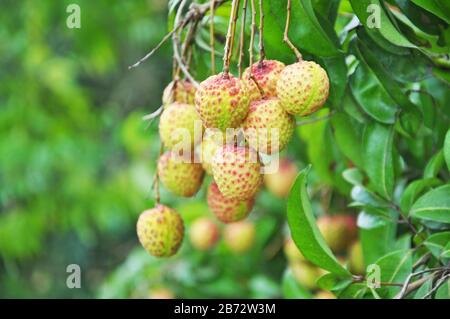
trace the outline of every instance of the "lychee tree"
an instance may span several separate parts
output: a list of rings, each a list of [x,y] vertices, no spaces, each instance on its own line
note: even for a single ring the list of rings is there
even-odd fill
[[[443,1],[361,0],[221,0],[199,1],[169,1],[169,32],[157,47],[131,67],[138,67],[168,41],[173,47],[173,79],[162,94],[162,106],[144,119],[159,119],[161,150],[154,181],[155,207],[145,211],[139,219],[137,228],[140,240],[146,250],[154,256],[171,256],[177,252],[183,235],[183,215],[162,204],[159,181],[168,192],[182,197],[202,197],[210,211],[191,223],[190,246],[205,253],[215,249],[221,235],[229,254],[250,254],[251,249],[262,254],[261,246],[273,257],[284,250],[288,266],[279,279],[279,293],[286,298],[450,298],[450,173],[450,59],[450,5]],[[265,215],[255,212],[267,203],[259,193],[261,188],[273,194],[286,213],[281,216],[257,249],[253,245],[258,234],[253,223],[264,222]],[[188,162],[177,159],[179,144],[190,151]],[[179,129],[190,132],[190,139],[175,138],[173,132]],[[228,128],[242,128],[243,138],[227,135]],[[281,158],[277,171],[263,171],[273,160]],[[194,122],[200,122],[200,128],[196,131]]]

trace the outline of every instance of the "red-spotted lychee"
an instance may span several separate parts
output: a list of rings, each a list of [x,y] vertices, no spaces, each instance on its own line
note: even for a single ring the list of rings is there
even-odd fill
[[[317,222],[318,227],[326,242],[333,252],[338,253],[342,252],[350,246],[357,236],[357,228],[355,218],[350,215],[339,214],[341,215],[325,215],[320,217]]]
[[[175,210],[163,205],[157,205],[155,208],[144,211],[139,217],[137,224],[137,233],[140,242],[147,252],[154,256],[161,257],[166,257],[174,255],[178,250],[182,242],[184,234],[184,224],[182,218]]]
[[[190,225],[189,230],[189,238],[192,245],[196,249],[204,251],[212,248],[216,243],[219,238],[219,228],[210,218],[202,217],[197,219]]]
[[[204,171],[200,163],[196,163],[191,159],[185,159],[171,151],[166,151],[160,158],[158,162],[158,174],[160,179],[165,187],[174,194],[179,196],[190,197],[196,194],[202,183]]]
[[[262,182],[261,165],[257,154],[252,150],[247,147],[236,146],[232,145],[225,145],[218,150],[213,158],[212,164],[213,176],[222,195],[227,198],[237,199],[241,200],[253,198],[259,189]]]
[[[160,118],[159,127],[159,131],[162,142],[167,148],[171,149],[176,146],[185,149],[190,148],[191,150],[193,146],[201,141],[203,129],[201,120],[193,105],[180,103],[173,103],[166,106]]]
[[[271,98],[269,99],[264,99],[252,102],[250,106],[248,114],[242,125],[245,135],[250,147],[262,153],[269,154],[275,153],[283,149],[287,145],[291,138],[295,128],[295,118],[291,115],[285,112],[277,98]]]
[[[247,251],[254,246],[256,231],[254,223],[247,221],[241,221],[235,223],[227,224],[224,228],[223,233],[225,245],[234,253],[243,253]]]
[[[245,70],[242,77],[247,87],[249,99],[252,101],[258,100],[264,97],[267,98],[276,97],[276,90],[277,82],[279,78],[281,71],[286,67],[282,62],[275,60],[263,60],[263,61],[254,63],[251,68],[249,67]],[[251,71],[252,79],[250,76],[250,70]],[[254,84],[256,80],[257,84]]]
[[[207,199],[208,205],[210,209],[215,215],[219,220],[225,223],[231,223],[239,221],[245,219],[249,214],[253,208],[254,200],[253,198],[241,200],[239,199],[232,199],[224,197],[219,190],[217,184],[213,181],[210,186],[208,190]]]
[[[264,174],[264,182],[266,187],[271,193],[280,198],[284,198],[288,196],[291,187],[296,178],[298,171],[297,167],[295,163],[285,158],[279,160],[279,166],[277,171],[271,174]]]
[[[212,175],[212,159],[218,149],[222,147],[226,143],[225,135],[222,131],[218,130],[213,130],[207,129],[203,137],[199,150],[201,153],[201,163],[206,172],[210,175]]]
[[[315,289],[317,286],[316,282],[321,275],[320,269],[315,266],[305,262],[298,262],[296,263],[291,263],[289,266],[292,272],[293,276],[299,284],[305,288],[310,289]]]
[[[195,105],[205,127],[210,128],[217,128],[224,131],[228,128],[235,128],[239,126],[248,113],[249,101],[245,86],[241,80],[229,74],[222,73],[210,77],[202,82],[196,92],[195,99]]]
[[[164,108],[168,105],[176,102],[185,104],[189,104],[194,105],[195,90],[196,92],[195,87],[190,81],[184,80],[171,81],[164,90],[163,93],[162,101]]]
[[[286,66],[281,73],[277,83],[277,96],[280,100],[285,111],[291,114],[304,116],[313,113],[323,106],[329,95],[329,81],[327,73],[321,66],[314,62],[310,61],[301,61],[296,63]]]

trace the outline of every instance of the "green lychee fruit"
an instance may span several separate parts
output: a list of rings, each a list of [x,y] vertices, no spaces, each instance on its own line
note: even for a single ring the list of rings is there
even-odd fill
[[[159,131],[162,142],[167,148],[171,149],[176,146],[186,149],[191,148],[201,141],[203,129],[201,120],[193,105],[178,103],[173,103],[166,106],[160,118],[159,127]]]
[[[292,239],[290,237],[285,241],[284,246],[284,252],[287,258],[290,263],[301,262],[306,262],[307,260],[306,259],[297,247]]]
[[[210,219],[206,217],[202,217],[194,221],[190,226],[189,231],[189,235],[190,241],[193,247],[199,250],[205,251],[211,249],[216,243],[219,238],[219,229],[217,225]]]
[[[350,245],[355,239],[357,235],[357,229],[356,222],[354,217],[350,215],[325,215],[320,217],[317,221],[317,225],[326,242],[333,252],[338,253],[342,252],[350,246]]]
[[[314,62],[310,61],[302,61],[286,66],[280,75],[277,85],[277,96],[280,100],[285,111],[291,114],[303,116],[310,114],[321,108],[327,99],[329,94],[329,81],[327,73],[321,66]]]
[[[269,174],[264,174],[264,181],[265,185],[269,192],[280,198],[286,198],[289,194],[291,187],[295,180],[298,173],[298,169],[295,163],[285,158],[279,160],[279,168],[275,173]]]
[[[250,106],[248,114],[242,125],[245,136],[251,148],[265,154],[270,154],[275,153],[285,148],[291,138],[295,128],[295,118],[291,115],[285,112],[277,98],[272,98],[268,99],[264,99],[252,102]]]
[[[241,221],[239,222],[233,223],[225,225],[223,232],[224,240],[225,244],[232,252],[240,254],[246,252],[253,247],[255,239],[256,231],[255,226],[252,222],[248,221]]]
[[[314,299],[336,299],[336,296],[332,293],[328,291],[322,290],[314,294]]]
[[[261,165],[257,154],[249,148],[245,147],[230,145],[225,145],[218,149],[212,160],[213,177],[222,195],[227,198],[243,200],[253,198],[259,189],[262,182]]]
[[[254,198],[241,200],[239,199],[230,199],[223,196],[220,191],[216,183],[213,181],[210,186],[208,190],[207,199],[208,205],[210,209],[215,215],[219,220],[225,223],[231,223],[239,221],[245,219],[249,214],[253,208]]]
[[[156,207],[145,211],[140,215],[137,224],[137,233],[140,242],[147,252],[156,257],[166,257],[174,255],[178,250],[182,242],[184,235],[184,224],[182,218],[175,210],[163,205],[157,205]]]
[[[195,92],[196,90],[194,85],[190,81],[184,80],[171,81],[164,90],[163,93],[162,101],[164,108],[168,105],[176,102],[180,103],[194,105]]]
[[[204,135],[200,146],[201,150],[201,163],[203,167],[207,174],[212,175],[212,159],[218,149],[224,145],[225,141],[225,135],[221,131],[213,130],[208,129]]]
[[[275,60],[263,60],[263,61],[254,63],[251,68],[251,70],[249,66],[244,72],[242,78],[247,88],[248,94],[250,101],[254,101],[262,99],[263,97],[268,98],[272,97],[276,97],[276,90],[277,82],[281,73],[285,66],[282,62]],[[260,88],[259,89],[255,83],[256,80]],[[254,79],[250,78],[250,70],[253,78]],[[261,89],[264,95],[262,97],[260,90]]]
[[[160,158],[158,162],[158,171],[159,177],[164,186],[174,194],[179,196],[190,197],[196,194],[200,187],[203,181],[204,171],[200,163],[195,163],[192,159],[188,162],[184,161],[182,157],[177,156],[177,154],[171,151],[166,151]]]
[[[315,289],[317,286],[316,282],[320,276],[320,273],[318,268],[308,263],[302,262],[297,262],[295,263],[291,263],[289,266],[292,272],[292,275],[301,286],[308,289]]]
[[[175,299],[175,295],[174,294],[169,288],[163,287],[157,287],[159,288],[154,288],[149,291],[149,299]]]
[[[360,241],[355,241],[351,246],[349,250],[349,267],[351,272],[355,274],[362,275],[364,275],[366,270],[365,265],[362,247]]]
[[[239,126],[247,114],[249,106],[249,101],[245,86],[240,79],[228,74],[221,73],[221,74],[211,76],[202,82],[196,92],[195,99],[195,105],[205,127],[210,128],[217,128],[224,131],[228,128],[235,128]]]

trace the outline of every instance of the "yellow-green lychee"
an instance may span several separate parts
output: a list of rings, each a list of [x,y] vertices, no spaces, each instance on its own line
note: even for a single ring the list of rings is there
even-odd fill
[[[239,221],[244,219],[248,216],[252,209],[254,204],[254,198],[246,199],[242,200],[238,199],[232,199],[224,197],[221,193],[216,183],[213,181],[208,189],[207,198],[208,207],[222,223],[231,223]]]
[[[222,73],[212,76],[201,82],[196,92],[195,99],[195,105],[205,127],[210,128],[216,128],[224,131],[228,128],[237,128],[246,116],[249,108],[249,101],[245,86],[241,80],[229,74]]]
[[[327,99],[329,94],[329,79],[325,70],[319,65],[312,61],[301,61],[296,63],[286,66],[281,73],[277,83],[277,96],[280,100],[285,111],[291,114],[303,116],[313,113],[322,107]]]
[[[241,200],[253,198],[259,189],[262,182],[261,165],[258,156],[254,151],[247,147],[236,146],[232,145],[225,145],[215,152],[212,162],[213,177],[220,191],[224,197]]]
[[[218,149],[224,145],[225,141],[225,134],[218,130],[213,130],[207,129],[203,137],[202,141],[200,145],[201,157],[201,163],[203,167],[207,174],[212,175],[212,159]]]
[[[149,299],[175,299],[175,296],[173,292],[169,288],[163,287],[156,287],[158,288],[154,288],[149,291]]]
[[[156,207],[145,211],[140,215],[137,224],[137,233],[140,242],[147,252],[156,257],[168,257],[174,255],[178,250],[182,242],[184,235],[184,224],[180,215],[175,210],[163,205],[157,205]]]
[[[165,109],[166,106],[175,102],[194,105],[195,92],[196,90],[194,85],[190,81],[186,80],[177,80],[169,83],[164,90],[163,93],[162,102]]]
[[[277,171],[273,173],[264,175],[264,183],[269,192],[280,198],[286,198],[288,195],[292,185],[294,182],[298,173],[298,169],[295,163],[288,159],[284,158],[279,160],[279,166]]]
[[[308,261],[306,259],[297,247],[292,239],[290,237],[285,241],[283,249],[285,254],[285,255],[290,263],[300,262],[304,262]]]
[[[211,249],[216,243],[219,238],[219,228],[210,218],[202,217],[197,219],[190,225],[189,230],[189,238],[192,245],[195,248],[203,251]]]
[[[338,253],[342,252],[350,246],[350,245],[355,239],[357,235],[357,228],[355,219],[353,216],[345,214],[340,214],[338,215],[325,215],[320,217],[317,221],[317,225],[326,242],[333,252]]]
[[[169,149],[171,149],[176,146],[185,149],[192,149],[192,147],[201,141],[203,129],[201,120],[193,105],[181,103],[173,103],[168,105],[167,105],[160,117],[159,128],[160,137],[164,145]]]
[[[252,66],[247,68],[244,72],[242,78],[247,88],[248,94],[250,101],[258,100],[264,97],[267,98],[276,97],[276,90],[277,82],[282,71],[285,67],[284,63],[276,60],[264,60],[254,63]],[[253,78],[249,77],[251,72],[252,77]],[[263,95],[262,96],[260,90],[262,90]],[[257,84],[254,84],[256,80]]]
[[[196,194],[200,187],[203,181],[204,171],[200,163],[196,163],[191,159],[186,160],[172,151],[168,151],[160,157],[158,164],[158,174],[161,181],[165,187],[175,195],[186,197],[190,197]]]
[[[328,291],[322,290],[314,294],[314,299],[336,299],[336,296],[332,293]]]
[[[299,284],[305,288],[310,289],[315,289],[317,286],[316,281],[320,277],[320,273],[318,268],[308,263],[302,262],[297,262],[289,264],[293,276]]]
[[[358,275],[364,275],[365,273],[365,265],[362,247],[360,241],[356,241],[350,246],[349,251],[349,267],[351,272]]]
[[[295,128],[295,118],[291,115],[285,112],[277,98],[271,98],[269,99],[264,99],[252,102],[250,106],[248,114],[242,125],[246,139],[248,142],[250,147],[259,152],[267,154],[275,153],[285,148],[291,138]]]
[[[231,223],[224,226],[223,232],[224,240],[225,244],[232,252],[240,254],[246,252],[253,247],[255,240],[256,231],[254,223],[247,221],[239,221],[241,222]]]

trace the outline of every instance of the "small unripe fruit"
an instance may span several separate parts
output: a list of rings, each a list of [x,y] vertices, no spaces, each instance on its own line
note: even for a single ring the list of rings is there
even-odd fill
[[[182,242],[184,235],[184,224],[182,218],[175,210],[163,205],[157,205],[155,208],[144,211],[139,217],[137,224],[137,233],[140,242],[147,252],[156,257],[168,257],[174,255],[178,250]]]
[[[190,225],[189,230],[189,235],[190,241],[193,247],[199,250],[203,250],[203,251],[211,249],[216,243],[219,238],[219,229],[217,225],[211,220],[208,218],[204,217],[196,220]]]
[[[195,90],[195,86],[190,82],[186,80],[179,80],[177,81],[173,81],[167,85],[163,92],[162,102],[164,107],[175,102],[194,105]],[[175,87],[174,85],[175,82]]]
[[[332,293],[328,291],[322,291],[318,291],[315,295],[314,293],[314,299],[336,299],[336,296]]]
[[[280,159],[278,171],[272,174],[264,174],[264,181],[265,185],[269,191],[276,196],[280,198],[286,198],[290,191],[291,187],[295,180],[298,173],[298,169],[294,162],[287,159]]]
[[[219,220],[225,223],[231,223],[239,221],[245,219],[251,211],[253,207],[254,202],[254,198],[242,200],[238,199],[233,199],[225,198],[220,192],[216,183],[213,181],[210,186],[208,190],[207,199],[208,205],[210,209],[215,215]]]
[[[192,148],[196,144],[200,142],[202,137],[203,128],[201,120],[193,105],[178,103],[172,103],[174,104],[167,105],[160,118],[159,127],[159,131],[162,142],[167,148],[171,149],[176,146],[184,147],[182,149],[187,149]]]
[[[265,60],[253,64],[251,68],[251,74],[254,79],[250,78],[250,66],[245,70],[242,77],[245,83],[247,88],[250,101],[258,100],[264,97],[267,98],[276,97],[276,90],[277,82],[281,73],[285,66],[282,62],[274,60]],[[260,88],[263,92],[264,96],[261,95]],[[254,81],[258,83],[260,90],[257,86]]]
[[[318,268],[308,263],[302,262],[298,262],[296,263],[291,263],[289,266],[292,272],[293,276],[299,284],[305,288],[310,289],[315,289],[317,286],[316,282],[320,275]]]
[[[252,222],[248,221],[242,221],[234,223],[228,224],[225,226],[223,231],[224,241],[226,245],[232,252],[239,253],[243,253],[247,251],[252,248],[254,244],[256,231],[255,226]]]
[[[245,86],[240,79],[228,74],[221,73],[210,77],[202,82],[196,92],[195,99],[195,105],[205,127],[210,128],[217,128],[224,131],[228,128],[234,128],[238,127],[246,116],[248,111],[249,102]]]
[[[365,266],[363,254],[362,247],[361,243],[359,241],[355,241],[351,246],[349,250],[349,267],[351,272],[358,275],[362,275],[365,274]]]
[[[285,112],[277,98],[271,98],[252,102],[250,106],[248,114],[242,125],[246,139],[249,143],[250,147],[260,152],[267,154],[271,154],[279,151],[285,148],[291,138],[295,128],[295,118],[291,115]]]
[[[200,146],[201,150],[201,163],[203,167],[207,174],[212,175],[212,160],[217,150],[223,146],[225,142],[225,135],[221,131],[207,130],[204,136]]]
[[[337,253],[342,252],[353,242],[357,235],[357,229],[356,222],[353,216],[347,215],[328,215],[318,218],[317,224],[326,242],[333,252]]]
[[[174,293],[169,289],[164,287],[159,287],[161,288],[157,288],[150,290],[149,297],[149,299],[174,299],[175,297]]]
[[[184,162],[182,158],[177,156],[174,152],[168,151],[161,156],[158,162],[158,170],[159,178],[166,188],[174,194],[179,196],[190,197],[196,194],[200,187],[203,181],[204,171],[200,163],[188,162]]]
[[[213,158],[212,167],[214,179],[220,191],[224,197],[243,200],[253,198],[258,190],[262,182],[262,176],[260,172],[261,166],[259,159],[256,153],[247,147],[225,145],[218,150]]]
[[[292,239],[293,238],[289,238],[285,241],[284,246],[284,252],[287,258],[290,263],[302,262],[306,262],[307,260],[306,259],[297,247]]]
[[[323,106],[329,94],[329,81],[327,73],[321,66],[314,62],[310,61],[302,61],[286,66],[280,75],[277,85],[277,95],[285,111],[291,114],[303,116],[313,113]]]

